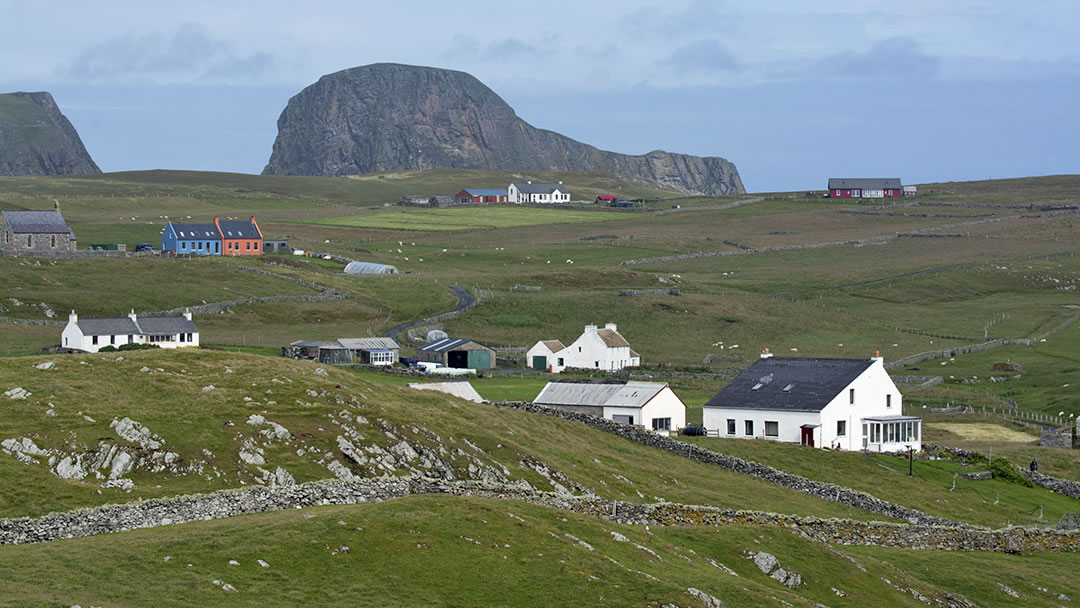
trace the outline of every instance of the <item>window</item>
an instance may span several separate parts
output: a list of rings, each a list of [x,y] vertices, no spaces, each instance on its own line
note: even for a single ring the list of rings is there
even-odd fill
[[[853,389],[849,389],[849,402],[850,404],[854,405],[855,401],[855,389],[851,388]]]
[[[891,394],[886,394],[886,406],[887,408],[891,408]]]
[[[187,248],[187,243],[186,241],[182,241],[180,244],[181,246],[181,250],[186,250]]]
[[[132,343],[134,342],[132,334],[127,336],[127,341],[128,343]]]
[[[599,368],[599,361],[594,361],[594,366],[597,368]]]
[[[93,345],[97,345],[98,343],[98,336],[94,335],[93,337],[92,335],[92,343]]]
[[[32,247],[32,235],[27,235],[27,248]]]
[[[770,437],[778,437],[779,433],[778,428],[778,421],[765,421],[765,436]]]
[[[837,429],[836,433],[838,437],[841,436],[846,436],[846,421],[840,420],[842,421],[837,421]]]
[[[565,366],[564,359],[565,358],[559,358],[557,359],[559,367],[560,366]]]
[[[652,418],[652,429],[655,431],[669,431],[671,428],[671,417],[666,417],[664,418]]]
[[[116,341],[116,336],[114,335],[110,335],[110,344],[115,345]]]
[[[578,352],[581,353],[582,351],[582,347],[579,346],[578,348]]]
[[[258,251],[259,249],[259,243],[257,242],[256,241],[253,245],[254,250]]]
[[[251,243],[250,241],[246,243],[246,250],[250,251],[251,249]]]
[[[747,436],[753,436],[754,433],[753,422],[752,420],[744,420],[744,434]]]
[[[55,235],[51,235],[51,247],[54,248],[56,247],[56,237]]]
[[[736,435],[736,419],[727,419],[727,435]]]
[[[179,335],[179,342],[183,343],[185,340],[186,335],[182,333],[180,334]]]
[[[203,242],[198,242],[197,247],[197,248],[200,252],[203,248]]]

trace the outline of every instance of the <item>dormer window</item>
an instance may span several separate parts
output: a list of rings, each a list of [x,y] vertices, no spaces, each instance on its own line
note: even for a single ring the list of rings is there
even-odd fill
[[[752,386],[750,390],[754,391],[758,390],[764,386],[764,383],[759,382]]]
[[[783,388],[782,391],[786,393],[790,393],[794,387],[795,386],[792,382]]]

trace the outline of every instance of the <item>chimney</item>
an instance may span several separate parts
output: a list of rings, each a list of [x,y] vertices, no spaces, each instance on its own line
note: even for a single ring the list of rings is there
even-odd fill
[[[610,323],[606,323],[605,328],[606,329],[617,332],[617,325],[614,323],[608,322]]]
[[[77,314],[76,313],[74,309],[70,312],[69,319],[69,323],[76,324],[77,324],[78,320]]]
[[[589,334],[595,334],[597,331],[597,326],[595,325],[586,325],[584,328],[584,333]]]
[[[133,308],[132,307],[131,311],[128,316],[133,322],[137,322],[137,316]]]
[[[883,363],[883,358],[880,353],[880,350],[876,350],[874,355],[873,360],[879,362]]]
[[[763,353],[760,356],[761,359],[767,359],[772,357],[774,356],[770,353],[769,348],[765,348]]]
[[[54,209],[56,213],[60,213],[60,205],[57,199],[54,199]]]
[[[186,308],[184,313],[183,314],[184,318],[191,322],[192,319],[192,314],[190,310],[190,308]]]

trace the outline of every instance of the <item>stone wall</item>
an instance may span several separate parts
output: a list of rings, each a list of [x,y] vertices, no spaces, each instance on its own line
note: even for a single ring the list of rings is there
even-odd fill
[[[1080,437],[1075,436],[1073,432],[1072,424],[1052,430],[1045,430],[1040,433],[1040,445],[1044,447],[1050,447],[1062,449],[1080,449]]]
[[[1080,500],[1080,482],[1063,479],[1031,471],[1025,466],[1016,466],[1019,471],[1037,486],[1052,490],[1057,493]],[[981,454],[977,452],[956,448],[927,444],[923,444],[924,451],[945,453],[953,457],[964,459]]]
[[[618,295],[623,296],[681,296],[680,290],[672,288],[670,289],[655,289],[633,290],[629,289],[620,291]]]
[[[599,518],[618,523],[675,526],[756,526],[781,527],[816,541],[839,544],[887,546],[923,550],[968,550],[1006,552],[1036,551],[1043,552],[1080,550],[1080,532],[1021,528],[990,529],[971,527],[896,524],[808,517],[668,503],[640,504],[611,501],[592,496],[578,496],[528,489],[518,486],[472,481],[452,481],[413,477],[368,479],[351,481],[327,480],[276,487],[263,486],[89,508],[37,517],[0,520],[0,544],[17,544],[41,542],[230,517],[246,514],[324,505],[374,503],[411,495],[440,494],[515,500]]]
[[[745,475],[826,500],[839,503],[913,523],[949,526],[961,525],[948,519],[931,516],[920,511],[885,501],[866,493],[841,486],[812,480],[765,465],[718,453],[684,442],[659,435],[653,432],[590,415],[570,412],[525,402],[506,401],[493,404],[502,407],[508,407],[532,413],[542,414],[584,424],[592,428],[611,433],[648,446],[669,451],[694,460],[718,466],[736,473]]]

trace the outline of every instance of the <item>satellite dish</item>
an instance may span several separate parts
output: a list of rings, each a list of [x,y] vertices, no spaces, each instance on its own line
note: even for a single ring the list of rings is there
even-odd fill
[[[447,332],[440,330],[436,329],[428,332],[427,335],[427,342],[429,343],[434,342],[439,340],[443,340],[448,338]]]

